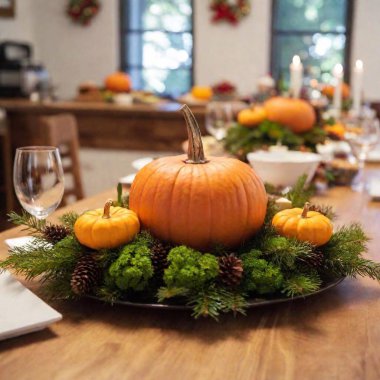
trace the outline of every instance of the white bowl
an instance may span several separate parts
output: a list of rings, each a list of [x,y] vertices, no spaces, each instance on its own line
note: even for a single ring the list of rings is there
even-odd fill
[[[249,153],[247,157],[250,164],[265,183],[271,184],[275,186],[281,186],[285,187],[294,185],[299,177],[304,174],[307,174],[307,183],[309,183],[314,175],[317,168],[322,159],[322,157],[318,154],[306,152],[292,151],[276,152],[259,151]]]

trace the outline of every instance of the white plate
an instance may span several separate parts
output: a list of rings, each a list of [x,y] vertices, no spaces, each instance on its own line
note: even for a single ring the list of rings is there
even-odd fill
[[[11,249],[18,247],[21,247],[33,241],[33,237],[29,236],[25,236],[23,237],[8,239],[5,240],[5,244]]]
[[[154,160],[152,157],[144,157],[135,160],[131,163],[132,167],[136,169],[136,170],[140,170],[145,166]]]
[[[49,325],[62,319],[62,315],[48,305],[21,284],[21,283],[11,276],[9,272],[6,271],[0,274],[0,340],[6,339],[17,336],[41,330],[45,328]]]
[[[121,178],[119,178],[119,183],[126,185],[131,185],[135,178],[136,174],[134,173],[135,174],[131,174]]]

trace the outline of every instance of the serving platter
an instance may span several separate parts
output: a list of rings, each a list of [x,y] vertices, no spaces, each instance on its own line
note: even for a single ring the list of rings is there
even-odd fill
[[[272,305],[289,302],[300,299],[304,299],[324,292],[336,286],[342,282],[346,277],[342,277],[325,283],[325,285],[315,292],[300,296],[296,296],[291,298],[287,297],[270,299],[249,299],[247,304],[247,308],[254,308],[263,306]],[[117,300],[112,303],[121,305],[142,308],[160,309],[175,310],[192,310],[192,306],[176,303],[155,303],[138,301],[124,300]],[[92,295],[87,295],[88,298],[97,299],[95,300],[103,301],[99,297]]]

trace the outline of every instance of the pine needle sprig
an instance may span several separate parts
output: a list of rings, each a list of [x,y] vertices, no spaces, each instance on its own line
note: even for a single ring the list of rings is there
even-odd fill
[[[78,258],[81,254],[81,246],[74,238],[70,236],[53,246],[42,239],[36,237],[32,242],[22,246],[13,248],[10,252],[10,254],[4,261],[0,262],[0,270],[5,269],[13,270],[17,274],[21,274],[25,276],[27,280],[39,277],[40,282],[44,285],[46,292],[55,298],[62,295],[63,287],[67,290],[66,296],[70,296],[72,292],[68,290],[68,286],[63,286],[63,283],[70,284],[70,279]]]
[[[163,302],[168,299],[170,299],[176,297],[185,296],[187,295],[189,291],[185,288],[181,287],[161,287],[158,289],[157,296],[158,302]]]
[[[202,289],[198,292],[191,295],[187,304],[192,307],[193,311],[192,315],[196,320],[200,317],[210,317],[217,321],[221,312],[226,309],[223,303],[221,296],[220,290],[213,286],[207,287],[209,288]]]
[[[245,310],[247,306],[247,302],[244,294],[236,292],[232,292],[222,287],[219,287],[212,285],[191,294],[189,297],[188,305],[192,307],[193,311],[192,316],[196,319],[200,317],[210,317],[217,321],[221,313],[225,313],[232,311],[235,316],[239,313],[245,315]]]
[[[24,226],[23,231],[27,231],[33,235],[37,235],[42,234],[44,229],[46,225],[46,220],[40,220],[23,210],[21,214],[17,214],[17,213],[13,211],[7,215],[8,217],[8,221],[18,226]]]
[[[354,277],[358,275],[363,276],[367,275],[372,278],[380,279],[379,264],[373,262],[362,257],[362,252],[367,252],[369,239],[363,230],[360,224],[355,223],[350,225],[341,227],[337,232],[335,232],[330,240],[323,248],[324,253],[326,258],[325,263],[325,269],[336,275],[350,276]]]
[[[296,261],[300,259],[304,259],[313,255],[313,247],[310,243],[306,242],[300,241],[294,238],[288,238],[277,236],[269,236],[263,240],[260,248],[263,253],[271,262],[280,267],[286,269],[295,269]]]
[[[307,177],[306,173],[298,178],[296,183],[290,191],[285,194],[286,198],[288,198],[292,203],[293,207],[303,207],[306,202],[308,202],[315,193],[315,188],[310,185],[306,185]]]
[[[60,222],[66,227],[70,229],[70,231],[73,231],[74,227],[74,225],[79,216],[76,212],[71,211],[71,212],[66,213],[60,217],[59,218]]]
[[[304,295],[317,291],[321,286],[322,282],[318,275],[313,273],[314,274],[296,274],[292,276],[285,280],[282,292],[288,297],[293,297],[297,296]]]
[[[116,288],[107,286],[107,284],[103,284],[103,285],[96,289],[95,292],[96,296],[98,297],[105,302],[110,304],[112,305],[119,300],[123,298],[122,297],[121,291]]]

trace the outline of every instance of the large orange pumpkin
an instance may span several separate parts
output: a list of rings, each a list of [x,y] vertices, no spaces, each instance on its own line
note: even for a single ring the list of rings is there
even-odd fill
[[[233,247],[248,239],[258,231],[264,222],[267,205],[267,196],[263,183],[250,166],[234,158],[216,157],[205,158],[199,128],[193,115],[185,104],[182,108],[187,124],[189,141],[188,156],[184,155],[160,158],[147,165],[139,171],[131,187],[129,201],[130,209],[136,212],[143,227],[162,240],[179,244],[183,244],[205,251],[218,244],[228,247]]]
[[[301,133],[312,129],[316,121],[316,115],[312,106],[304,100],[300,99],[280,97],[273,97],[265,102],[264,106],[267,114],[267,119],[273,122],[276,122],[285,126],[296,133]]]
[[[115,92],[128,92],[131,90],[132,84],[129,75],[123,72],[116,72],[106,77],[105,82],[105,86],[107,90]]]

